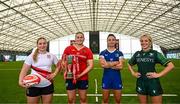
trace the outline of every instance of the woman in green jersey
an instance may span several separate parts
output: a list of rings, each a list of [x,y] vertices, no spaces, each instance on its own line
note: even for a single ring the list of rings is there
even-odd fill
[[[140,41],[142,50],[135,53],[129,61],[128,64],[128,68],[132,75],[137,78],[136,86],[136,90],[138,94],[139,100],[141,104],[145,104],[148,103],[148,96],[152,97],[151,98],[151,102],[154,104],[161,104],[162,102],[162,97],[163,91],[160,83],[159,78],[165,75],[174,68],[174,66],[172,62],[164,57],[162,54],[152,49],[152,39],[149,34],[145,34],[140,37]],[[156,72],[155,67],[156,63],[157,65],[158,63],[164,66],[165,68],[160,72]],[[136,65],[137,63],[138,68],[138,72],[134,71],[133,66]]]

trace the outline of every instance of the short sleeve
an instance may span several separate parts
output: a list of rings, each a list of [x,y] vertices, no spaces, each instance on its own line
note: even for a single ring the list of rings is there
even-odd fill
[[[87,50],[87,59],[93,59],[93,55],[92,51],[88,48],[87,47],[88,52]]]
[[[164,66],[165,66],[171,61],[166,58],[160,53],[156,51],[157,53],[157,58],[156,56],[157,60],[156,58],[157,63],[159,63]]]
[[[58,60],[56,56],[55,55],[51,55],[53,56],[53,64],[55,64],[55,66],[58,62]]]
[[[100,57],[103,58],[104,58],[104,53],[103,55],[104,51],[101,51],[99,55],[99,59]]]
[[[123,53],[120,51],[119,52],[119,59],[123,59],[124,57]]]
[[[138,52],[136,52],[131,58],[128,62],[130,65],[133,65],[137,64],[136,60],[136,56]]]
[[[32,54],[31,54],[26,58],[24,63],[28,65],[32,65],[33,61]]]

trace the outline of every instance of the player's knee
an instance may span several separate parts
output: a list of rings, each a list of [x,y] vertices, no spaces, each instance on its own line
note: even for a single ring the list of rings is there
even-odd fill
[[[103,98],[103,104],[108,104],[109,99],[107,98]]]
[[[75,98],[68,98],[68,103],[72,104],[75,103]]]
[[[80,100],[81,103],[87,103],[87,101],[86,97],[81,97]]]
[[[120,104],[120,99],[115,99],[116,104]]]

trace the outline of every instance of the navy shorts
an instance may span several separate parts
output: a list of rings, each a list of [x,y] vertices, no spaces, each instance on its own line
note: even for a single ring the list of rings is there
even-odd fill
[[[115,78],[105,77],[103,77],[102,82],[102,89],[108,89],[121,90],[123,86],[122,87],[122,82],[120,78],[119,77]]]
[[[52,84],[46,87],[41,87],[43,88],[39,87],[31,87],[26,90],[26,95],[30,97],[34,97],[44,95],[52,94],[54,91],[54,85]]]
[[[78,81],[74,84],[72,79],[67,79],[66,82],[66,89],[69,90],[80,89],[84,90],[88,89],[88,80],[76,80]]]

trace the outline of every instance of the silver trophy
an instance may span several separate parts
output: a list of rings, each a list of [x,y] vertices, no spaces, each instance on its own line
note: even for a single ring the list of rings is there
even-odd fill
[[[68,65],[67,70],[67,74],[66,79],[72,79],[73,77],[73,73],[71,69],[72,69],[73,60],[73,56],[72,55],[68,55],[67,58],[67,65],[68,63],[67,67]]]

